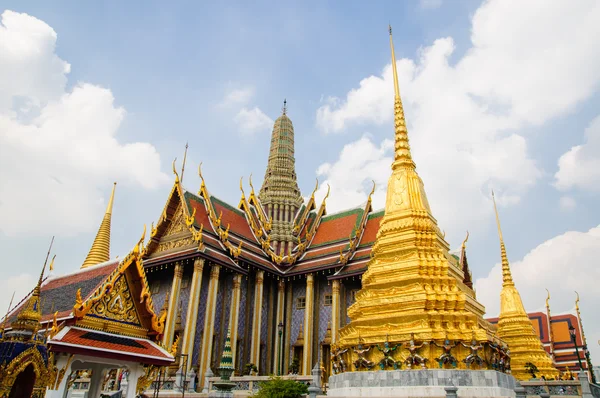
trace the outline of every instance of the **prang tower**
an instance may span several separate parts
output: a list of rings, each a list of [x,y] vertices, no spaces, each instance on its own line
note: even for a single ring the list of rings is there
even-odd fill
[[[275,121],[272,133],[269,156],[264,181],[259,193],[259,198],[268,218],[272,220],[271,241],[274,252],[282,256],[291,253],[294,244],[293,227],[295,216],[303,201],[297,181],[295,169],[294,146],[294,131],[292,122],[287,115],[286,101],[285,100],[282,115]]]

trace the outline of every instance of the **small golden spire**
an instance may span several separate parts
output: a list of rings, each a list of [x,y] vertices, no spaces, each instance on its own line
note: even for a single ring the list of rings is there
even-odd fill
[[[466,244],[468,240],[469,236],[469,232],[467,230],[466,235],[466,236],[462,243],[461,248],[464,252],[465,247],[466,249]]]
[[[89,267],[110,260],[110,241],[111,219],[113,205],[116,186],[117,183],[115,181],[113,188],[105,214],[97,234],[90,250],[86,258],[81,267],[81,269]]]
[[[188,145],[188,143],[186,142],[184,154],[184,157],[182,165],[181,174],[180,178],[181,182],[183,182],[183,178],[185,167],[187,155]]]
[[[495,200],[495,196],[492,190],[492,196],[497,225],[498,232],[500,241],[501,255],[502,270],[503,280],[503,286],[514,285],[507,256],[505,245],[503,239],[499,217]]]
[[[393,42],[391,25],[389,27],[390,41],[394,86],[395,93],[394,112],[395,136],[395,157],[392,169],[402,166],[407,166],[414,169],[415,165],[411,156],[407,130],[403,107],[401,101],[396,64],[396,60]]]

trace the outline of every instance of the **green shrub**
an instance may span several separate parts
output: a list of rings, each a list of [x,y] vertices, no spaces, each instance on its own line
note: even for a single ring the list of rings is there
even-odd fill
[[[259,391],[251,397],[257,398],[299,398],[307,394],[308,394],[308,385],[292,380],[285,380],[280,377],[271,377],[268,381],[259,383]]]

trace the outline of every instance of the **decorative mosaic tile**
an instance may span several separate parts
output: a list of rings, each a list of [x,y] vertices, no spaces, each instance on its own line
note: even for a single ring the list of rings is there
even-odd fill
[[[319,344],[324,340],[329,322],[331,321],[331,315],[332,305],[325,305],[325,295],[332,295],[332,287],[330,282],[329,284],[324,280],[319,281],[320,286],[319,293],[319,304],[319,326],[318,339],[317,344]]]
[[[240,292],[240,300],[238,316],[238,350],[236,354],[236,358],[237,364],[234,365],[238,371],[241,371],[244,364],[242,363],[244,355],[242,355],[245,351],[244,341],[245,321],[246,308],[247,296],[247,287],[245,277],[242,277],[242,280]]]
[[[266,348],[268,329],[268,310],[271,292],[269,287],[269,283],[266,279],[263,285],[263,297],[261,311],[261,323],[260,336],[261,342],[260,353],[259,357],[261,362],[259,368],[263,374],[266,369]]]
[[[297,309],[297,297],[306,297],[306,283],[304,279],[288,282],[292,284],[292,317],[290,337],[290,358],[293,358],[293,348],[292,346],[296,341],[300,331],[300,328],[303,327],[305,310],[303,309]]]
[[[203,271],[202,284],[200,294],[200,299],[198,309],[195,338],[194,341],[193,360],[192,364],[197,365],[198,363],[199,353],[199,349],[201,345],[202,338],[202,334],[204,327],[204,322],[206,307],[206,303],[208,295],[208,288],[210,276],[210,267],[205,266]]]

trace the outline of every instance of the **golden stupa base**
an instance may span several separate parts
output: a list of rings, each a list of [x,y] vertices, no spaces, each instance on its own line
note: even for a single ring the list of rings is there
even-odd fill
[[[348,372],[330,376],[327,397],[437,397],[458,396],[479,397],[515,397],[516,380],[509,374],[489,370],[485,371],[455,370],[414,370],[410,371],[393,370],[389,371]]]

